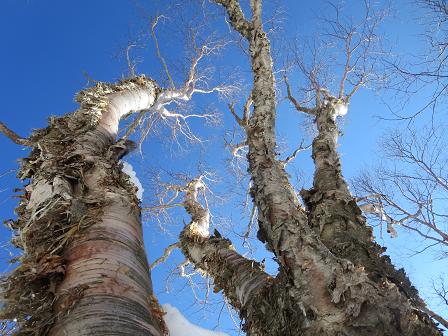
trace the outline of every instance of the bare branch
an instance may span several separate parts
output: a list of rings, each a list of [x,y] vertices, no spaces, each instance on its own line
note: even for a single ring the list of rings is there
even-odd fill
[[[230,19],[230,23],[234,29],[247,39],[250,37],[250,31],[253,27],[253,24],[245,19],[244,15],[238,2],[234,0],[213,0],[215,3],[220,4],[225,8],[228,13]]]
[[[0,132],[2,133],[11,140],[15,143],[19,145],[30,146],[31,144],[28,138],[23,138],[18,135],[13,131],[6,126],[3,122],[0,122]]]
[[[191,221],[182,232],[180,236],[180,240],[183,252],[196,267],[206,271],[209,275],[213,277],[215,285],[219,290],[223,289],[225,297],[229,298],[233,306],[241,307],[241,316],[250,321],[253,317],[249,315],[245,316],[244,308],[254,300],[258,301],[256,293],[260,293],[264,290],[268,290],[271,283],[272,279],[268,274],[263,271],[261,265],[254,261],[249,260],[240,255],[232,248],[229,240],[221,237],[219,233],[215,230],[215,235],[210,237],[209,230],[209,224],[210,214],[208,208],[204,191],[206,187],[203,181],[203,176],[199,176],[188,183],[185,189],[185,195],[184,202],[186,211],[191,215]],[[198,197],[201,193],[205,201],[205,206],[199,202]],[[263,301],[263,305],[269,305],[268,301]]]
[[[390,161],[389,165],[383,164],[373,174],[365,173],[356,178],[354,182],[358,192],[371,194],[362,200],[367,202],[361,207],[369,209],[371,213],[376,213],[376,218],[391,225],[398,225],[417,234],[423,238],[437,243],[444,246],[448,246],[448,232],[446,232],[446,223],[448,216],[444,209],[444,201],[447,197],[448,189],[445,168],[448,157],[444,156],[445,150],[443,132],[432,128],[417,131],[410,128],[405,132],[393,131],[384,136],[381,145],[385,155]],[[398,191],[395,195],[394,190]]]
[[[166,261],[174,249],[181,247],[179,242],[175,242],[177,243],[174,243],[165,248],[163,255],[154,261],[149,267],[150,270],[152,270],[158,265]]]
[[[133,47],[136,47],[136,44],[129,44],[126,49],[126,58],[128,66],[130,73],[131,76],[134,77],[136,76],[135,66],[136,66],[135,62],[132,62],[130,56],[130,52]]]
[[[229,109],[232,114],[237,122],[241,127],[245,127],[245,126],[242,119],[241,119],[235,111],[234,107],[234,103],[229,103],[231,104],[228,104]]]
[[[151,34],[153,38],[156,50],[157,56],[162,64],[163,67],[166,75],[169,81],[171,88],[175,88],[175,85],[171,75],[168,69],[167,63],[161,53],[157,38],[156,36],[155,29],[160,19],[165,18],[166,20],[166,17],[162,15],[157,15],[154,19],[151,24]]]
[[[161,121],[167,124],[172,131],[173,137],[176,138],[178,133],[182,134],[187,140],[200,142],[201,140],[191,132],[187,119],[194,118],[201,118],[214,123],[217,119],[216,113],[184,113],[178,112],[168,109],[168,106],[173,105],[179,108],[185,103],[192,99],[193,94],[198,93],[202,94],[217,93],[224,96],[230,95],[236,89],[236,85],[218,85],[213,87],[209,87],[209,77],[198,74],[198,67],[201,60],[205,57],[216,53],[227,45],[227,41],[218,41],[214,42],[206,42],[200,47],[195,47],[196,54],[192,59],[187,78],[184,82],[183,86],[179,88],[173,87],[163,90],[159,94],[156,101],[153,106],[149,111],[149,115],[143,116],[151,122],[155,120],[151,115],[158,115]],[[142,119],[138,119],[128,130],[127,134],[137,125],[141,123]],[[145,128],[142,134],[144,138],[148,132]]]
[[[432,285],[434,292],[437,296],[442,302],[444,304],[448,307],[448,289],[446,286],[445,280],[444,280],[442,276],[440,276],[437,283],[433,280]]]
[[[243,246],[246,242],[247,245],[247,239],[248,239],[253,227],[253,223],[254,224],[257,212],[257,208],[256,208],[255,204],[253,204],[251,210],[249,221],[246,232],[244,233],[243,240]]]
[[[424,308],[420,308],[423,312],[427,314],[432,318],[441,324],[446,328],[448,329],[448,321],[441,316],[437,314],[431,310],[427,307],[422,307]]]
[[[284,80],[286,85],[287,91],[287,97],[291,102],[293,104],[297,111],[303,112],[311,115],[315,115],[315,109],[311,108],[307,108],[300,105],[296,99],[292,96],[291,89],[289,82],[286,75],[284,75]]]
[[[383,70],[379,66],[381,58],[388,54],[383,51],[377,35],[377,31],[387,13],[386,11],[374,10],[369,1],[365,1],[364,16],[355,23],[353,19],[344,17],[342,7],[329,3],[334,13],[329,17],[318,17],[324,28],[319,39],[324,39],[322,43],[317,46],[314,37],[311,43],[302,40],[298,45],[291,45],[292,61],[308,82],[301,90],[308,95],[314,95],[316,101],[315,108],[320,108],[326,98],[321,96],[326,95],[347,104],[360,88],[370,83],[382,84],[384,80]],[[285,80],[287,86],[288,98],[299,112],[304,108],[292,96],[289,83]],[[340,77],[335,77],[336,73],[341,73]],[[301,53],[300,49],[304,49]]]
[[[253,27],[256,29],[257,28],[261,28],[262,26],[262,0],[250,0],[250,4],[252,11],[253,15],[252,20]]]
[[[250,94],[246,101],[243,108],[243,116],[241,119],[235,111],[235,103],[232,103],[228,104],[229,109],[232,114],[237,122],[239,126],[241,126],[246,132],[250,115],[250,108],[252,104],[252,99]]]
[[[249,95],[244,105],[243,110],[243,120],[247,126],[250,116],[250,109],[253,103],[252,97],[253,96]]]
[[[285,166],[291,161],[295,159],[298,153],[306,150],[310,149],[312,145],[311,144],[304,147],[303,144],[303,139],[302,141],[297,149],[289,156],[285,159],[280,162]]]

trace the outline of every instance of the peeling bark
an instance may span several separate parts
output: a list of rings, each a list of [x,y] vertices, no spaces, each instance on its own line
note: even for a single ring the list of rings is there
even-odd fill
[[[387,279],[397,285],[400,290],[418,307],[425,307],[416,290],[412,285],[402,269],[397,271],[387,256],[382,256],[384,249],[373,241],[371,226],[367,226],[361,210],[358,206],[355,199],[351,194],[342,173],[340,159],[337,150],[337,142],[339,135],[336,119],[340,115],[336,109],[338,103],[337,99],[331,97],[325,106],[313,108],[318,134],[312,144],[313,152],[312,156],[315,164],[315,170],[312,190],[301,190],[301,195],[307,207],[310,225],[320,237],[321,240],[335,256],[349,260],[354,264],[363,266],[372,280],[377,281],[381,279]]]
[[[261,0],[251,0],[252,20],[246,20],[237,0],[213,0],[225,8],[232,27],[248,41],[254,81],[252,93],[253,109],[247,128],[247,136],[249,169],[252,179],[251,193],[259,214],[259,231],[258,236],[277,257],[281,269],[279,275],[266,291],[265,296],[277,295],[282,302],[282,324],[277,323],[266,313],[264,318],[272,322],[270,330],[260,324],[253,329],[247,329],[249,335],[442,335],[427,315],[418,310],[418,299],[410,289],[408,281],[404,275],[400,279],[387,257],[380,256],[382,249],[371,242],[371,233],[360,219],[361,212],[352,199],[341,173],[339,158],[336,151],[337,128],[335,122],[337,102],[324,103],[316,117],[320,133],[313,143],[313,156],[316,165],[315,188],[324,202],[314,206],[310,201],[316,192],[305,194],[308,205],[307,214],[302,210],[281,162],[275,159],[275,86],[269,42],[261,22]],[[334,249],[330,239],[341,236],[336,246],[347,242],[342,235],[344,231],[355,243],[349,253],[343,254]],[[259,307],[252,306],[245,308],[254,311]],[[228,269],[223,262],[220,267]],[[261,323],[258,319],[250,323]],[[338,113],[346,111],[338,108]],[[246,318],[240,309],[241,317]]]
[[[23,198],[17,210],[18,220],[10,223],[11,228],[17,233],[13,243],[25,251],[20,258],[21,265],[2,281],[2,290],[6,304],[1,313],[1,319],[17,319],[16,335],[162,335],[166,332],[161,309],[152,293],[150,274],[143,243],[139,203],[133,186],[123,172],[115,152],[116,146],[115,139],[120,118],[129,113],[150,108],[154,103],[160,90],[153,81],[142,76],[112,84],[99,83],[94,87],[83,91],[76,97],[81,106],[79,110],[66,116],[50,118],[49,126],[45,129],[35,131],[29,139],[32,149],[30,156],[23,161],[19,174],[20,179],[31,179]]]
[[[197,268],[214,279],[215,291],[222,291],[234,308],[238,310],[244,322],[243,329],[250,335],[290,335],[292,325],[290,320],[293,316],[287,316],[286,307],[290,308],[295,307],[296,309],[288,313],[293,313],[296,324],[303,319],[300,312],[300,307],[294,305],[285,294],[284,287],[288,286],[287,279],[281,277],[274,279],[264,272],[262,265],[256,261],[247,259],[236,252],[228,239],[217,237],[210,237],[208,232],[210,215],[208,209],[200,204],[198,200],[198,192],[203,189],[202,180],[198,178],[190,182],[185,189],[185,198],[184,205],[187,211],[191,216],[191,221],[180,234],[181,249],[190,262]],[[271,333],[274,329],[279,333]]]
[[[200,204],[197,199],[198,190],[203,186],[200,179],[196,179],[189,183],[185,191],[186,195],[184,204],[187,211],[192,217],[191,221],[182,232],[180,236],[181,248],[191,262],[197,267],[205,271],[209,274],[214,277],[215,284],[220,289],[225,289],[226,295],[232,302],[240,308],[244,307],[253,293],[259,292],[265,287],[269,285],[272,279],[268,274],[263,271],[261,265],[254,261],[248,260],[237,253],[229,240],[219,237],[209,237],[209,211]]]

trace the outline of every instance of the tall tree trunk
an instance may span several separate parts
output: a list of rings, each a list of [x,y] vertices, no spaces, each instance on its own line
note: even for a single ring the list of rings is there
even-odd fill
[[[153,294],[149,270],[143,244],[139,202],[135,194],[135,187],[121,170],[119,160],[128,150],[129,141],[115,141],[119,121],[125,114],[150,108],[156,100],[159,90],[153,81],[141,76],[110,85],[101,83],[80,93],[77,98],[81,106],[77,111],[62,117],[52,117],[46,129],[35,131],[28,141],[32,147],[31,155],[22,163],[20,178],[30,180],[17,211],[18,219],[10,224],[17,234],[15,243],[24,250],[20,265],[3,282],[3,294],[6,300],[2,318],[17,319],[17,335],[164,335],[166,329],[162,319],[163,314]]]
[[[343,335],[442,335],[437,327],[419,307],[421,301],[403,273],[395,270],[388,258],[380,256],[382,249],[372,242],[371,231],[367,227],[359,209],[351,196],[340,172],[339,158],[336,151],[336,100],[330,100],[318,111],[314,111],[320,133],[313,144],[313,156],[316,166],[314,185],[315,190],[305,193],[308,210],[302,209],[281,162],[276,159],[275,116],[276,112],[275,87],[270,50],[270,44],[261,22],[261,0],[251,0],[252,20],[246,20],[237,0],[213,0],[225,8],[233,28],[248,41],[254,80],[252,94],[253,110],[246,128],[247,136],[249,169],[252,179],[251,195],[258,209],[259,232],[258,236],[276,256],[280,267],[280,273],[274,280],[264,276],[255,266],[251,273],[249,263],[241,256],[232,257],[240,267],[229,261],[223,248],[212,248],[221,238],[204,238],[203,230],[196,230],[197,222],[203,222],[204,212],[186,199],[185,205],[192,218],[191,224],[181,235],[182,247],[189,260],[215,277],[218,288],[223,290],[245,321],[244,327],[249,335],[326,335],[330,336]],[[235,290],[244,284],[252,284],[246,296],[235,298]],[[313,198],[319,192],[319,199]]]

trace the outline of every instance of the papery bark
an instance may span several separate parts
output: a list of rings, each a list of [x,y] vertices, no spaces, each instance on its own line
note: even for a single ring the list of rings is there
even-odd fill
[[[225,8],[233,28],[248,41],[254,81],[252,93],[253,109],[247,129],[249,171],[252,178],[251,194],[259,213],[259,237],[276,256],[280,266],[280,273],[265,296],[270,297],[274,292],[282,303],[282,319],[280,325],[269,314],[264,317],[272,322],[270,330],[260,325],[256,332],[248,331],[249,335],[429,335],[440,335],[440,332],[425,314],[419,311],[415,303],[417,296],[409,291],[408,282],[402,282],[387,257],[380,257],[381,249],[371,242],[371,235],[361,219],[361,212],[352,199],[340,171],[339,157],[336,152],[337,128],[335,122],[336,101],[323,104],[321,115],[316,115],[320,132],[313,145],[313,155],[316,166],[315,186],[325,200],[318,208],[324,208],[327,221],[322,222],[321,211],[309,206],[307,212],[302,210],[281,163],[275,157],[275,86],[269,42],[261,22],[261,0],[251,0],[252,16],[251,22],[245,19],[237,0],[214,0]],[[355,239],[354,247],[346,255],[337,252],[330,240],[339,232],[342,236],[343,227]],[[346,241],[341,237],[336,246],[343,247]],[[246,309],[257,310],[255,306]]]
[[[243,329],[251,335],[266,335],[272,329],[282,330],[285,324],[284,307],[290,301],[286,298],[282,299],[282,293],[278,293],[275,289],[283,287],[275,283],[273,278],[264,272],[263,266],[257,262],[246,258],[237,253],[227,238],[209,236],[209,221],[210,217],[209,210],[198,201],[198,192],[204,188],[200,178],[191,181],[184,190],[185,194],[184,206],[191,217],[191,221],[180,234],[181,249],[189,261],[197,268],[204,272],[214,280],[215,291],[222,291],[232,305],[239,311],[244,323]]]
[[[5,318],[17,318],[18,329],[16,335],[164,335],[166,329],[162,318],[163,314],[153,294],[149,268],[144,249],[139,204],[134,187],[122,171],[119,160],[124,144],[115,139],[120,119],[126,114],[150,108],[154,103],[160,90],[153,81],[142,76],[111,84],[98,83],[95,87],[82,91],[77,98],[81,105],[78,111],[59,118],[51,118],[49,127],[34,132],[30,139],[33,145],[30,157],[22,163],[20,177],[30,179],[25,196],[18,209],[18,220],[11,224],[18,234],[16,245],[24,249],[21,266],[12,273],[3,283],[7,306],[4,310]]]

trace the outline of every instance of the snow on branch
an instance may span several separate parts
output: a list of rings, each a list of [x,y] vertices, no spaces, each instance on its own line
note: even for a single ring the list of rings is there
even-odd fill
[[[392,236],[390,237],[394,238],[398,236],[397,232],[394,227],[394,225],[398,225],[401,224],[401,221],[395,221],[391,216],[387,215],[381,202],[376,202],[378,203],[368,203],[360,205],[359,208],[365,213],[372,214],[378,217],[380,220],[385,222],[387,226],[387,232]]]
[[[347,114],[348,110],[348,104],[344,102],[337,102],[334,107],[336,117],[337,116],[344,116]]]
[[[399,225],[409,228],[405,223],[408,221],[418,218],[421,213],[421,208],[419,208],[415,214],[408,214],[402,218],[398,220],[394,219],[386,213],[385,208],[383,202],[383,195],[379,194],[373,194],[367,196],[355,199],[357,202],[362,201],[368,201],[370,198],[370,202],[368,202],[359,206],[361,210],[365,213],[371,214],[377,217],[381,221],[386,223],[387,227],[387,231],[393,239],[399,235],[393,226]],[[374,199],[374,201],[371,200]]]

